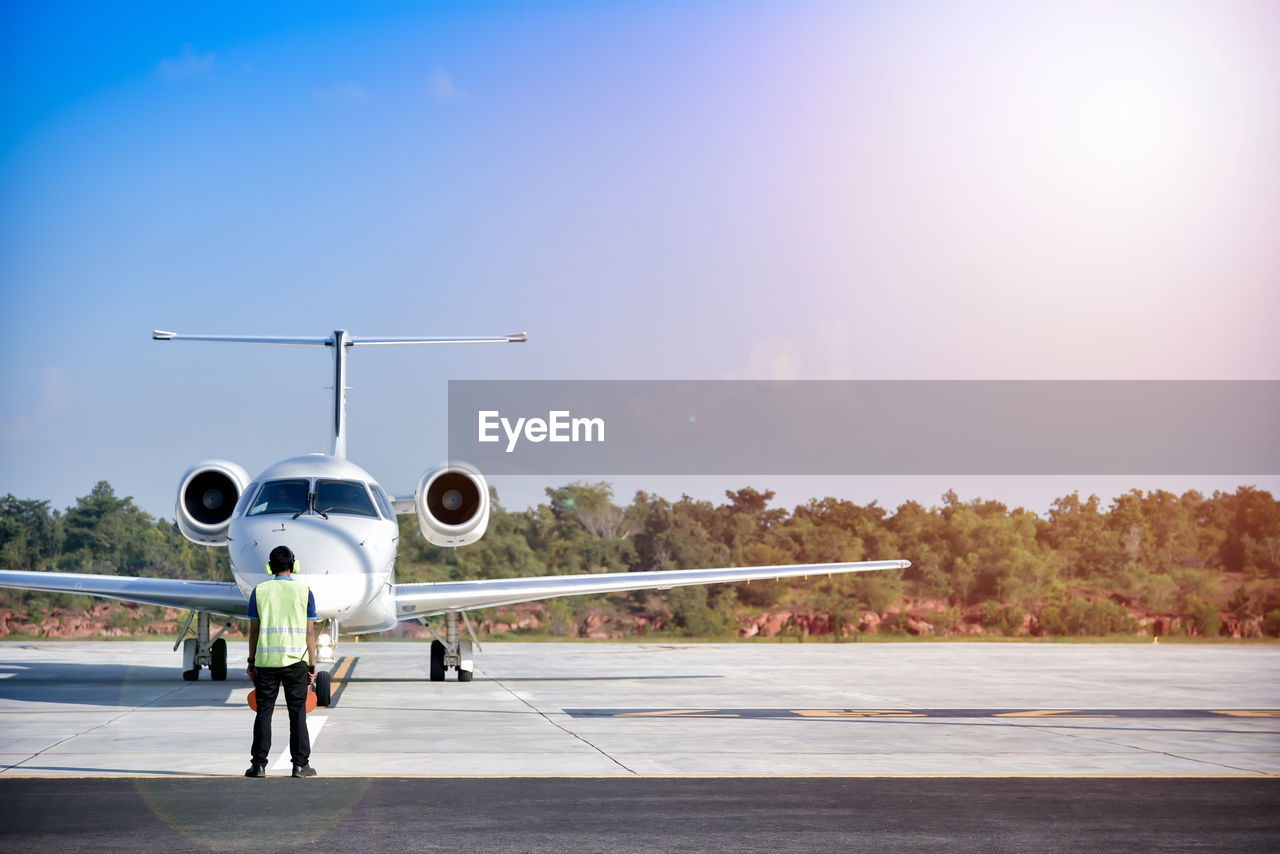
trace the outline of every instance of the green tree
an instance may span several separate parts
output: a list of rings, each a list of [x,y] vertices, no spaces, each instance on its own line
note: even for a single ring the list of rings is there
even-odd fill
[[[137,507],[131,497],[118,498],[108,482],[100,481],[88,495],[77,499],[77,505],[64,515],[65,550],[78,565],[86,567],[98,566],[116,571],[134,571],[146,565],[150,543],[146,533],[153,524],[152,517]]]
[[[1197,635],[1204,637],[1215,637],[1220,634],[1222,627],[1220,616],[1215,606],[1193,595],[1186,602],[1185,609]]]
[[[1074,578],[1085,579],[1108,575],[1117,557],[1118,537],[1108,528],[1106,515],[1100,511],[1100,499],[1095,494],[1082,502],[1077,491],[1072,494],[1055,500],[1048,515],[1048,522],[1041,531],[1041,537],[1045,544],[1058,555],[1065,575]]]
[[[55,511],[51,513],[48,501],[25,500],[8,494],[0,502],[0,565],[7,569],[22,570],[37,570],[54,563],[61,549],[62,535],[61,516]]]
[[[1231,497],[1216,493],[1214,497],[1223,504],[1229,521],[1221,549],[1221,560],[1226,569],[1233,571],[1248,569],[1259,575],[1273,577],[1280,574],[1280,504],[1267,492],[1251,486],[1242,486]]]
[[[687,637],[710,638],[736,636],[739,626],[733,614],[734,597],[732,588],[709,595],[707,588],[700,586],[684,586],[671,589],[666,597],[672,611],[672,621],[678,633]]]

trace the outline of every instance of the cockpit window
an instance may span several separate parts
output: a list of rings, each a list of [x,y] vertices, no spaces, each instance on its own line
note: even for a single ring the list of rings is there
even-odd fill
[[[394,522],[396,518],[395,511],[390,499],[384,490],[375,483],[371,487],[378,505],[382,511],[385,518]]]
[[[256,481],[251,483],[247,486],[237,502],[233,515],[238,517],[247,513],[253,499],[257,495],[260,484]]]
[[[272,481],[265,483],[257,496],[252,503],[246,515],[251,516],[267,514],[292,514],[306,511],[307,504],[308,481],[304,479]]]
[[[316,488],[315,508],[319,513],[367,516],[377,518],[378,514],[369,496],[366,486],[362,483],[354,481],[318,480]]]

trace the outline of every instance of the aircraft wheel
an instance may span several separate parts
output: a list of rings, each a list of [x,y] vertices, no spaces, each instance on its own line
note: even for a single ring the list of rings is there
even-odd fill
[[[227,673],[227,644],[225,639],[219,638],[212,643],[211,650],[211,662],[209,668],[212,681],[225,681]]]
[[[472,681],[473,675],[473,671],[461,669],[458,670],[458,682],[468,682]]]
[[[317,706],[324,707],[328,707],[331,702],[331,673],[326,671],[318,671],[316,675],[315,690],[317,701]]]
[[[444,659],[446,650],[444,644],[437,640],[433,640],[430,649],[430,681],[437,682],[444,681],[445,677],[445,668]]]
[[[200,669],[197,665],[195,669],[183,671],[183,679],[187,681],[197,681],[199,677]]]

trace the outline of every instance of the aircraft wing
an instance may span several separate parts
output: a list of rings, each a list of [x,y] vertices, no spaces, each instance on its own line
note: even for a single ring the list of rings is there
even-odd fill
[[[763,580],[906,568],[912,564],[906,560],[883,561],[655,571],[568,575],[426,583],[399,584],[396,588],[396,616],[402,620],[436,615],[450,611],[462,611],[559,597],[647,589],[659,589],[715,583]]]
[[[191,610],[205,611],[235,617],[247,617],[248,601],[234,582],[222,582],[74,573],[35,572],[0,570],[0,587],[106,597],[131,602]]]

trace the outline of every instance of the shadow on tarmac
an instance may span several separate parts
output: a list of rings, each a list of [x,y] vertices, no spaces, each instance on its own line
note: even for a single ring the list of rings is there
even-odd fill
[[[76,705],[175,708],[239,704],[231,701],[231,693],[249,689],[251,684],[243,672],[229,671],[227,681],[213,682],[207,671],[202,671],[197,682],[185,682],[179,669],[171,666],[135,666],[111,664],[84,664],[59,662],[55,664],[26,665],[0,664],[0,700]]]
[[[33,771],[62,772],[74,775],[81,774],[97,777],[108,774],[118,774],[132,778],[208,778],[210,774],[199,772],[187,772],[172,770],[149,770],[133,768],[127,769],[104,768],[96,766],[55,766],[25,763],[6,767],[23,774]]]
[[[480,672],[474,681],[499,683],[516,682],[593,682],[616,681],[640,681],[702,679],[724,679],[723,675],[718,674],[696,675],[645,675],[623,676],[578,676],[518,677],[490,676]],[[358,683],[430,682],[427,676],[421,677],[347,677],[343,682]]]

